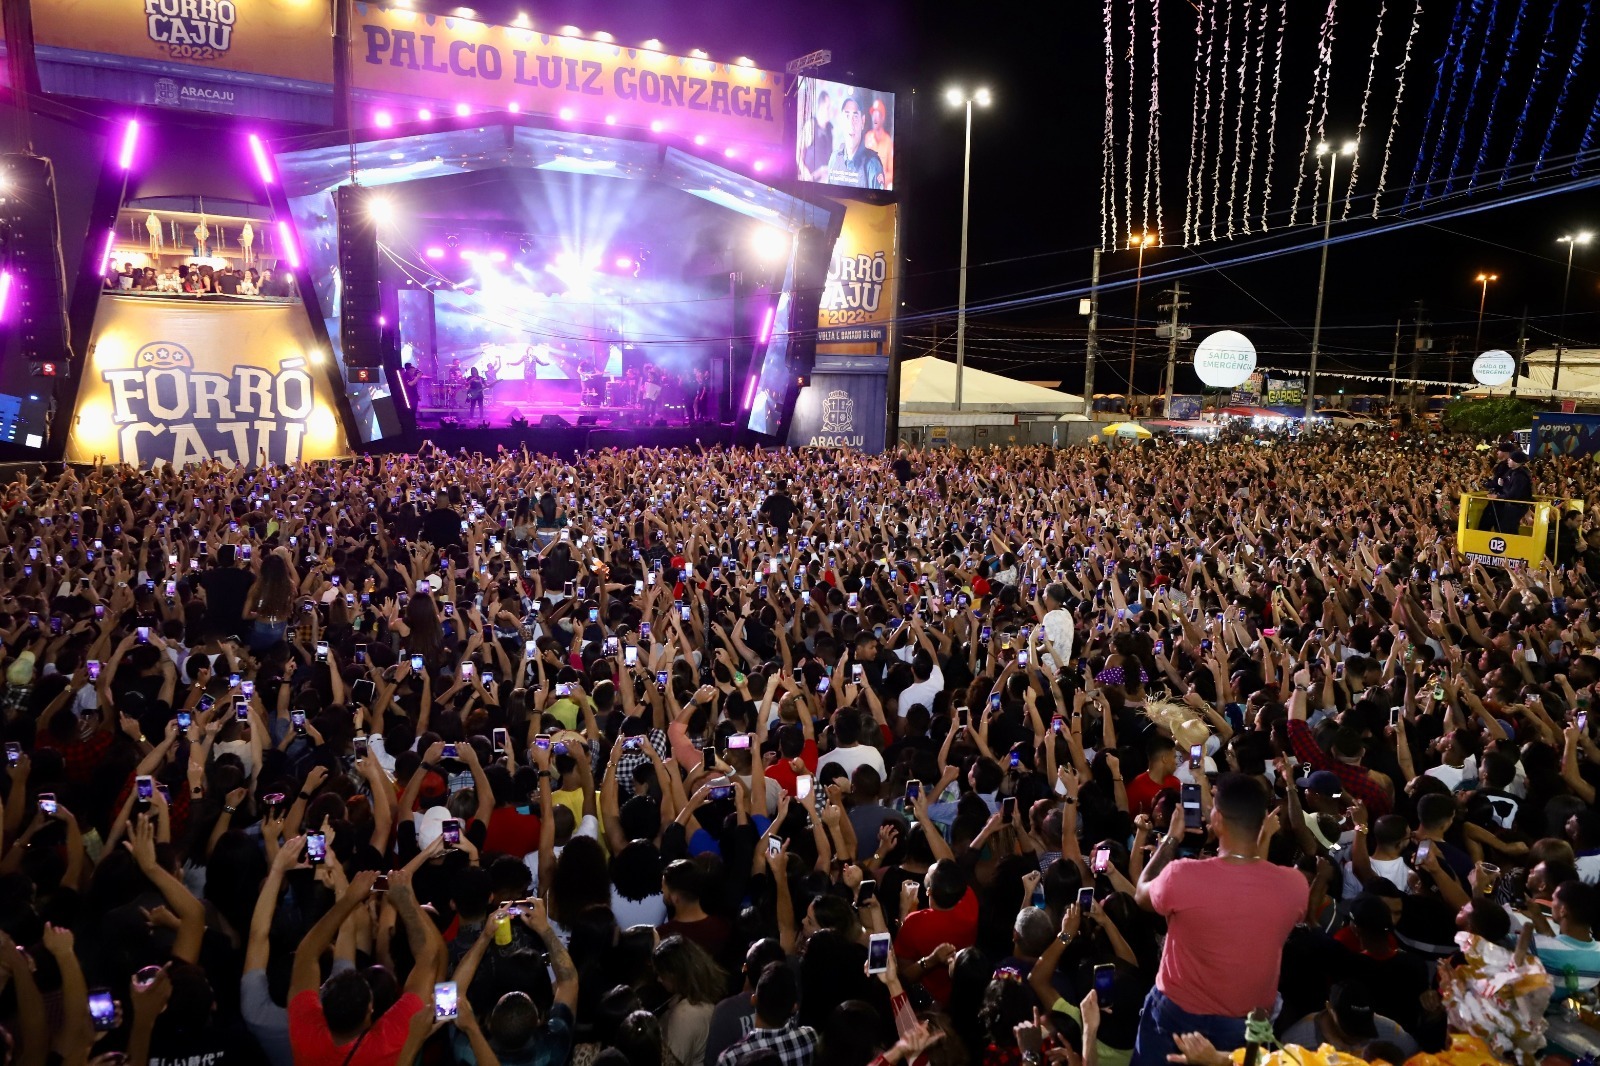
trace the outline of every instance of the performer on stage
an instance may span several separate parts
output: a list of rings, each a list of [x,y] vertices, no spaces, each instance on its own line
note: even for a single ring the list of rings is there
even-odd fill
[[[699,367],[694,370],[695,389],[689,407],[689,420],[696,423],[710,421],[710,415],[712,400],[711,371],[706,367]]]
[[[643,385],[641,389],[641,412],[647,420],[653,421],[660,416],[663,375],[662,371],[653,364],[646,364],[643,373]]]
[[[418,387],[421,376],[420,370],[414,362],[408,362],[402,365],[400,373],[401,380],[410,403],[420,406],[421,398]]]
[[[466,380],[467,414],[469,419],[475,410],[479,417],[483,416],[486,381],[479,373],[475,366],[470,372]]]

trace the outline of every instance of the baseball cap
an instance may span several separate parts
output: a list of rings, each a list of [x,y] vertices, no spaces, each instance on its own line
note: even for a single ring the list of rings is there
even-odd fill
[[[1317,792],[1330,798],[1334,798],[1342,794],[1344,790],[1342,783],[1337,775],[1331,771],[1325,770],[1320,770],[1312,773],[1300,782],[1301,788]]]
[[[1364,986],[1356,982],[1341,982],[1333,985],[1329,995],[1329,1004],[1340,1026],[1347,1034],[1369,1040],[1377,1038],[1375,1015],[1369,992]]]

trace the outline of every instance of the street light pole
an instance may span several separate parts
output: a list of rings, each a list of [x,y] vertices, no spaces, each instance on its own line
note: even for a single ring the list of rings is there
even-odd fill
[[[1356,147],[1354,141],[1347,143],[1342,149],[1335,151],[1325,142],[1319,144],[1316,150],[1318,155],[1330,155],[1330,165],[1328,183],[1328,193],[1317,291],[1304,415],[1308,419],[1315,413],[1316,374],[1319,354],[1321,321],[1324,301],[1325,283],[1338,154],[1353,155]]]
[[[1587,232],[1582,232],[1572,235],[1567,235],[1557,238],[1559,242],[1569,244],[1569,255],[1567,261],[1557,347],[1552,377],[1551,392],[1553,398],[1558,389],[1562,358],[1564,351],[1567,310],[1574,251],[1577,245],[1588,243],[1594,234]]]
[[[1477,321],[1474,345],[1474,358],[1481,353],[1481,332],[1486,302],[1487,284],[1498,279],[1498,275],[1481,273],[1474,279],[1481,284],[1480,304]]]
[[[965,137],[960,259],[958,286],[958,313],[956,343],[956,362],[954,408],[958,412],[962,410],[964,372],[968,262],[972,119],[974,103],[987,107],[991,98],[987,89],[980,88],[970,97],[957,88],[947,91],[947,100],[952,106],[965,105]]]
[[[1126,400],[1127,413],[1131,416],[1134,399],[1134,373],[1137,351],[1142,279],[1142,265],[1145,249],[1155,243],[1156,238],[1146,232],[1136,239],[1131,239],[1129,243],[1138,248],[1138,258],[1133,311],[1132,338],[1128,376],[1128,392]]]

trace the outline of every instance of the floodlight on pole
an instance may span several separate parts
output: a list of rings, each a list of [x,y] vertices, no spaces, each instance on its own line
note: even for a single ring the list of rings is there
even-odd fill
[[[977,88],[969,97],[961,88],[953,87],[946,91],[946,100],[949,106],[965,108],[965,126],[962,212],[956,348],[956,370],[954,400],[954,407],[958,412],[962,409],[965,350],[969,220],[970,215],[971,159],[972,117],[974,104],[987,108],[992,102],[992,95],[986,87]]]

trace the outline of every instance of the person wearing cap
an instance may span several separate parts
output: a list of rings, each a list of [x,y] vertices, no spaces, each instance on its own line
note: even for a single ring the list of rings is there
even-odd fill
[[[1420,1050],[1415,1042],[1397,1022],[1376,1013],[1368,988],[1357,982],[1345,981],[1333,985],[1325,1008],[1307,1015],[1280,1033],[1280,1042],[1308,1048],[1318,1048],[1325,1044],[1342,1053],[1361,1055],[1365,1046],[1376,1039],[1392,1043],[1408,1057]]]
[[[1517,534],[1534,492],[1531,476],[1526,468],[1528,457],[1515,443],[1502,441],[1498,448],[1500,457],[1484,489],[1493,497],[1483,510],[1477,528],[1482,531]]]
[[[834,154],[828,165],[827,183],[840,186],[881,190],[886,188],[883,164],[878,155],[866,146],[864,138],[867,115],[859,97],[853,92],[844,97],[839,106],[837,136]]]

